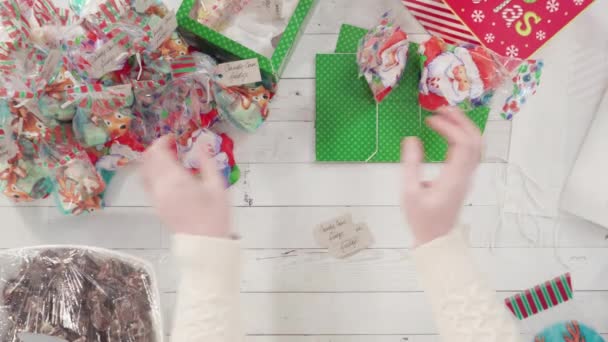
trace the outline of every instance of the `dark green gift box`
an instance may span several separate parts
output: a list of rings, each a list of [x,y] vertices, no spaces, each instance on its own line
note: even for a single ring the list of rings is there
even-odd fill
[[[177,13],[177,19],[180,32],[190,44],[204,52],[211,54],[223,61],[239,60],[257,58],[261,69],[264,74],[272,76],[276,82],[280,77],[285,67],[293,49],[305,25],[307,18],[316,0],[299,0],[298,4],[288,23],[282,36],[271,58],[266,57],[198,22],[190,16],[193,8],[196,4],[197,0],[184,0]]]

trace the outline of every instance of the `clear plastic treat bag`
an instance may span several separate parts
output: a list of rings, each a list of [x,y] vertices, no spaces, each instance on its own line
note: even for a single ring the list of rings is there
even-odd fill
[[[131,130],[134,123],[134,117],[131,110],[131,106],[133,102],[133,97],[131,84],[111,87],[105,87],[98,85],[77,88],[69,93],[70,97],[69,101],[78,103],[77,111],[73,121],[73,125],[74,133],[79,142],[85,147],[89,147],[102,145],[111,140],[117,139],[126,134]]]
[[[91,213],[103,208],[103,195],[106,185],[104,181],[98,173],[85,151],[71,146],[61,145],[46,150],[47,156],[47,161],[45,164],[48,168],[52,176],[51,178],[54,183],[54,195],[58,206],[64,214],[79,215],[83,213]]]
[[[529,96],[534,94],[540,81],[542,66],[542,61],[527,61],[515,58],[500,56],[482,46],[467,44],[456,46],[448,44],[438,37],[433,37],[419,45],[419,51],[421,58],[421,75],[419,97],[419,101],[422,108],[430,111],[434,111],[443,106],[458,106],[466,110],[482,106],[492,107],[501,111],[504,117],[510,119],[518,112]]]
[[[70,342],[95,342],[110,341],[133,342],[162,342],[162,333],[159,294],[152,267],[142,260],[112,251],[82,246],[41,246],[0,252],[0,284],[3,294],[0,307],[0,338],[5,342],[19,342],[22,333],[31,333],[60,338]]]

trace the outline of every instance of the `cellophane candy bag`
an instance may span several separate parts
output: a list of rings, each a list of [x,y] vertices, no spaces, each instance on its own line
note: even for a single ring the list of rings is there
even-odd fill
[[[448,44],[440,38],[432,37],[427,41],[420,44],[419,49],[422,70],[420,84],[419,101],[423,109],[433,111],[443,106],[458,106],[464,109],[469,109],[481,106],[488,106],[502,112],[504,117],[510,119],[536,90],[539,83],[542,67],[542,61],[527,61],[515,58],[500,56],[484,47],[471,44],[465,44],[457,46]]]
[[[258,83],[239,86],[226,87],[222,86],[220,82],[215,82],[215,99],[220,116],[227,119],[233,124],[240,129],[250,132],[254,132],[262,125],[269,115],[269,109],[270,101],[274,95],[274,86],[270,80],[264,80]]]
[[[17,89],[24,89],[16,85],[17,81],[5,79],[4,87],[0,88],[0,145],[0,188],[6,196],[15,202],[27,202],[46,197],[50,192],[51,186],[46,169],[39,165],[39,152],[45,142],[47,132],[47,128],[36,111],[35,103],[31,101],[33,94]]]
[[[146,49],[151,37],[151,29],[149,25],[149,18],[131,10],[129,3],[124,1],[109,0],[99,3],[92,1],[87,2],[82,6],[78,6],[80,15],[83,19],[82,23],[75,25],[70,37],[65,39],[63,45],[66,49],[71,68],[77,71],[84,78],[90,80],[98,80],[108,73],[122,69],[129,58],[142,52]]]
[[[544,62],[541,60],[526,60],[517,68],[516,73],[512,78],[513,88],[511,95],[506,99],[502,108],[501,109],[501,116],[507,120],[511,120],[515,115],[519,113],[522,107],[528,100],[531,96],[535,95],[540,83]]]
[[[165,91],[167,83],[163,80],[157,81],[133,81],[133,91],[134,95],[133,114],[141,120],[142,126],[135,126],[135,134],[141,138],[141,143],[147,146],[152,143],[154,139],[158,137],[160,124],[159,109],[157,104],[160,100],[162,95]]]
[[[155,51],[145,55],[143,74],[140,80],[164,80],[169,81],[172,77],[172,64],[174,60],[190,55],[188,45],[181,35],[177,32],[173,32],[170,36],[161,43]]]
[[[388,12],[383,16],[379,25],[368,32],[365,37],[361,40],[358,51],[357,56],[361,76],[365,77],[377,102],[381,102],[397,85],[401,79],[406,67],[409,44],[407,34],[394,24]]]
[[[73,342],[105,342],[110,341],[133,342],[161,342],[163,337],[158,288],[152,266],[142,260],[117,252],[85,246],[40,246],[31,248],[3,251],[0,255],[0,283],[2,294],[0,309],[0,339],[4,342],[21,342],[20,333],[31,333],[54,337]]]
[[[134,123],[134,117],[131,110],[133,98],[130,84],[111,87],[105,87],[100,85],[86,86],[74,89],[69,93],[71,102],[78,102],[77,111],[73,121],[73,127],[75,135],[83,147],[89,147],[102,145],[111,140],[114,140],[126,134],[131,128]]]
[[[217,161],[219,169],[225,177],[227,185],[234,183],[240,176],[234,160],[232,140],[225,134],[217,134],[208,129],[215,123],[218,117],[212,100],[213,74],[215,67],[215,61],[209,56],[194,52],[191,56],[176,57],[172,62],[172,80],[160,95],[155,103],[149,110],[159,114],[159,135],[170,134],[175,135],[177,154],[178,158],[183,165],[194,173],[198,173],[200,169],[199,161],[204,149]]]
[[[433,37],[420,45],[419,50],[421,56],[422,70],[419,99],[422,107],[428,110],[435,110],[443,106],[456,106],[474,107],[488,103],[494,93],[507,78],[508,73],[496,54],[480,46],[471,45],[455,46],[447,44],[441,38]]]
[[[103,207],[103,195],[106,184],[96,170],[85,151],[71,146],[60,145],[46,150],[46,161],[45,166],[51,171],[51,178],[55,185],[54,194],[59,208],[66,214],[78,215],[86,212],[90,213],[99,210]]]
[[[193,17],[197,19],[198,22],[215,30],[221,31],[230,20],[241,11],[250,0],[198,0],[195,6],[193,6]]]
[[[204,54],[193,52],[177,32],[175,16],[160,0],[71,0],[69,9],[60,8],[51,0],[0,0],[0,29],[0,190],[16,201],[28,201],[53,194],[62,212],[74,215],[97,210],[102,207],[105,186],[118,169],[140,158],[146,147],[162,134],[173,134],[181,143],[179,152],[185,166],[193,172],[199,172],[191,150],[203,146],[212,151],[228,181],[233,182],[238,178],[238,169],[234,162],[230,137],[207,130],[219,120],[213,74],[216,65],[214,59]],[[249,101],[239,97],[230,97],[222,104],[227,107],[226,101]]]
[[[176,58],[171,62],[172,72],[172,79],[151,108],[159,116],[159,134],[162,135],[171,133],[177,136],[184,134],[190,134],[192,130],[191,121],[198,128],[208,128],[217,120],[217,113],[214,109],[212,99],[212,74],[215,67],[215,62],[210,56],[199,53],[193,53],[189,55]]]
[[[43,93],[39,100],[39,106],[44,116],[51,119],[54,119],[60,122],[71,122],[76,113],[77,106],[77,102],[68,103],[68,92],[75,88],[80,87],[82,83],[78,76],[70,71],[62,59],[60,59],[59,63],[49,75]]]
[[[216,163],[218,170],[223,176],[226,182],[226,186],[233,184],[239,179],[240,175],[239,169],[235,162],[233,148],[234,147],[232,139],[225,133],[218,134],[206,128],[198,128],[193,125],[191,133],[183,134],[176,139],[177,150],[179,159],[182,164],[196,174],[200,171],[200,159],[206,149],[209,156],[211,156]]]

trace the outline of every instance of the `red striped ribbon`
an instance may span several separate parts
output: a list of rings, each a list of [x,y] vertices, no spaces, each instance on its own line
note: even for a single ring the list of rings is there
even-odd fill
[[[510,311],[519,319],[525,319],[542,311],[547,310],[571,299],[573,296],[571,277],[570,272],[524,291],[514,296],[505,299],[505,304]]]
[[[451,44],[456,44],[469,43],[481,45],[479,41],[442,0],[402,0],[402,3],[424,28],[430,34],[440,37],[447,42]]]

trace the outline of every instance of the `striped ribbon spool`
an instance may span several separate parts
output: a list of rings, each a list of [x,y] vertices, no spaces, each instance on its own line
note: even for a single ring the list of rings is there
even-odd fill
[[[522,320],[538,313],[549,309],[573,298],[573,293],[570,272],[529,289],[511,297],[505,299],[505,304],[509,309],[518,319]]]
[[[441,0],[402,0],[402,3],[424,28],[430,34],[440,37],[447,42],[451,44],[471,43],[481,45],[479,41],[453,12],[450,7]]]

